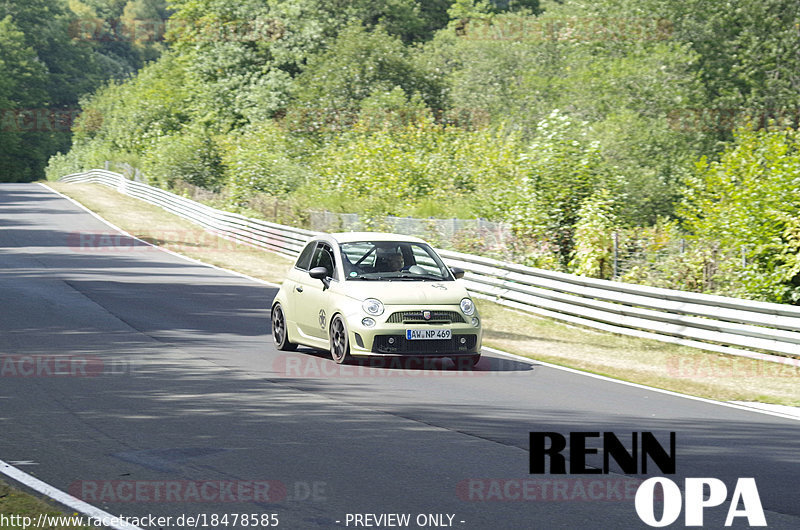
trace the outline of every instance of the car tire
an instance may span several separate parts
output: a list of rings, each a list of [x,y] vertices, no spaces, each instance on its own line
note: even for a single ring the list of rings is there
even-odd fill
[[[273,340],[277,349],[283,351],[294,351],[298,346],[288,340],[288,332],[285,315],[280,304],[275,304],[272,310],[271,316]]]
[[[330,351],[332,359],[338,364],[343,364],[349,362],[350,358],[350,348],[347,327],[342,317],[337,314],[331,321],[329,334],[330,344]]]

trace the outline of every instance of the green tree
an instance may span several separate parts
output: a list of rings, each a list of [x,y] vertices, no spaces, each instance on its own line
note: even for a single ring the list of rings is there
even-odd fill
[[[109,79],[132,73],[132,65],[122,56],[104,53],[108,50],[97,41],[76,34],[75,17],[79,15],[70,10],[66,0],[8,0],[0,4],[0,20],[5,21],[1,32],[3,41],[0,53],[3,62],[0,89],[4,112],[3,119],[10,121],[16,116],[23,126],[7,123],[2,132],[0,155],[3,159],[3,174],[1,178],[5,180],[30,180],[41,177],[48,158],[56,152],[68,150],[70,143],[70,128],[81,96],[95,89]],[[84,16],[95,13],[92,6],[75,1],[74,5]]]
[[[689,171],[704,141],[704,132],[677,127],[671,118],[677,109],[702,106],[703,92],[694,67],[698,58],[687,44],[670,39],[667,24],[660,19],[637,12],[632,4],[604,2],[605,10],[593,5],[566,2],[562,5],[549,4],[543,14],[515,13],[493,13],[485,6],[483,15],[456,21],[425,45],[419,57],[429,70],[440,72],[448,109],[443,115],[481,117],[486,121],[520,129],[530,139],[536,138],[538,123],[555,109],[589,125],[587,132],[598,143],[603,155],[627,181],[628,199],[621,215],[630,223],[651,223],[662,215],[671,215],[680,179]]]
[[[783,111],[795,111],[800,103],[797,87],[800,82],[800,57],[797,52],[798,46],[797,26],[800,21],[800,4],[791,0],[766,0],[759,2],[743,2],[729,3],[710,0],[673,0],[668,2],[652,1],[645,5],[672,23],[672,35],[676,39],[690,44],[700,57],[695,67],[702,78],[711,108],[726,110],[743,109],[742,118],[746,111],[773,113]],[[734,124],[729,119],[717,123],[729,131]]]
[[[596,278],[609,279],[613,275],[614,245],[614,231],[617,227],[615,199],[608,190],[602,189],[582,202],[575,227],[575,243],[572,259],[569,264],[571,271],[577,274]]]
[[[696,172],[688,179],[681,211],[685,225],[696,238],[715,242],[722,260],[718,281],[722,289],[733,295],[786,303],[797,303],[800,299],[800,276],[797,269],[798,227],[797,220],[800,216],[800,201],[797,191],[800,184],[800,134],[797,130],[777,129],[756,130],[744,128],[737,131],[734,143],[725,150],[718,162],[704,159],[698,164]]]
[[[331,130],[336,131],[349,128],[357,119],[362,101],[379,92],[389,93],[398,86],[408,96],[419,98],[432,108],[439,107],[439,88],[433,79],[415,65],[407,50],[399,39],[391,36],[380,26],[372,32],[358,24],[344,29],[329,50],[311,59],[305,71],[298,76],[294,85],[293,98],[286,120],[290,127],[307,131]]]
[[[112,82],[84,101],[82,106],[84,111],[79,121],[75,135],[76,142],[98,141],[107,144],[109,148],[125,153],[141,154],[155,138],[177,132],[189,121],[192,111],[191,91],[186,81],[187,77],[182,59],[166,54],[162,59],[143,68],[135,79],[124,83]]]
[[[141,63],[147,62],[157,59],[165,50],[163,42],[169,14],[165,0],[129,0],[125,5],[121,15],[118,20],[121,27],[129,40],[129,44],[136,52]]]
[[[313,158],[311,167],[319,177],[300,191],[313,198],[312,202],[339,211],[344,208],[374,215],[463,216],[474,212],[480,215],[496,217],[506,206],[504,193],[520,182],[524,175],[517,157],[522,146],[517,135],[487,129],[472,131],[438,124],[424,114],[419,120],[395,127],[373,128],[370,123],[357,123],[353,130],[330,141]]]
[[[225,183],[233,206],[239,206],[252,196],[253,192],[265,193],[277,197],[285,197],[307,182],[310,175],[309,167],[299,161],[301,139],[288,136],[273,122],[267,121],[259,124],[253,124],[225,135],[218,140],[221,162],[225,168]]]
[[[37,164],[41,164],[42,153],[37,151],[45,142],[36,136],[50,136],[46,131],[36,131],[36,118],[30,114],[46,100],[46,69],[37,59],[36,52],[26,44],[24,35],[9,15],[0,20],[0,181],[15,181],[30,180],[34,178]],[[30,141],[41,140],[31,146]]]
[[[556,110],[540,122],[536,138],[519,158],[526,171],[524,180],[507,214],[507,219],[522,238],[548,241],[557,248],[562,266],[567,265],[573,253],[575,228],[580,218],[580,212],[585,200],[599,190],[604,188],[618,195],[623,187],[602,155],[599,144],[591,139],[585,122],[578,122]]]
[[[153,139],[151,144],[142,156],[142,168],[147,176],[168,189],[181,182],[184,182],[218,192],[224,184],[222,162],[218,148],[211,134],[198,125],[190,125],[171,134],[162,135]]]

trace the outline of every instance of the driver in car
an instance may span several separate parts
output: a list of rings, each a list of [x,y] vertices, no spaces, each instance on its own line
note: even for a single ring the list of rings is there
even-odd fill
[[[403,270],[404,264],[404,259],[402,253],[397,250],[392,249],[380,253],[378,257],[378,265],[381,272],[398,272]]]

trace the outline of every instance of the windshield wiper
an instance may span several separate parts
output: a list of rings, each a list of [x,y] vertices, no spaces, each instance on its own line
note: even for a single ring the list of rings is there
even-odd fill
[[[445,279],[440,277],[428,274],[401,273],[403,274],[396,276],[389,277],[389,279],[428,280],[435,281],[444,281]]]
[[[347,280],[381,281],[393,281],[397,280],[402,281],[409,280],[432,281],[446,281],[446,278],[441,277],[428,274],[400,273],[388,273],[389,275],[370,276],[366,274],[360,276],[348,277]]]

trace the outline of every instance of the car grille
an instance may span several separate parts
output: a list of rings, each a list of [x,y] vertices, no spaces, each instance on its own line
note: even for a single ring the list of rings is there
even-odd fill
[[[379,335],[374,337],[372,353],[398,354],[441,354],[467,352],[474,351],[477,341],[477,335],[454,335],[450,340],[407,340],[404,335]],[[461,343],[461,338],[465,338],[465,343]]]
[[[404,311],[396,312],[390,315],[386,322],[391,323],[418,324],[439,324],[464,323],[465,321],[461,314],[455,311],[438,311],[434,310],[430,311],[431,315],[430,319],[426,320],[423,315],[423,310],[417,310],[413,311]]]

